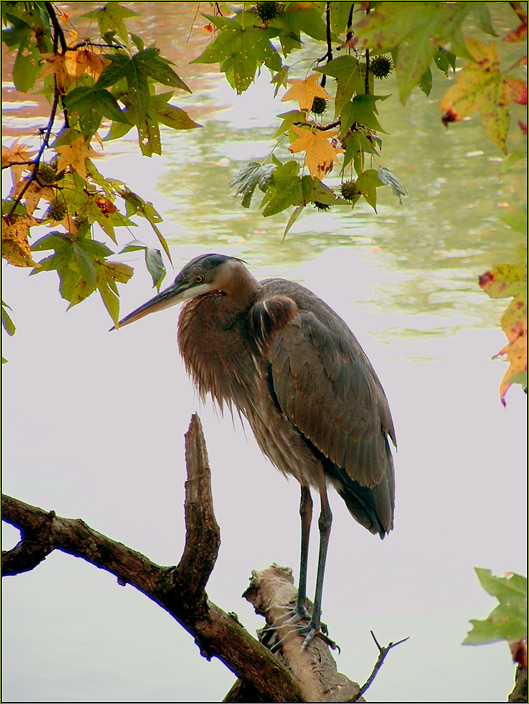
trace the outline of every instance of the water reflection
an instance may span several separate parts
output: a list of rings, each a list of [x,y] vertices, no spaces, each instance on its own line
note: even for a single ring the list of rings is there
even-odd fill
[[[189,59],[199,54],[210,37],[202,31],[205,21],[197,13],[199,3],[129,3],[141,15],[129,21],[131,30],[156,40],[163,54],[174,62],[177,70],[194,91],[192,96],[177,93],[175,100],[205,127],[189,133],[163,130],[164,156],[160,161],[155,185],[142,181],[140,193],[155,204],[165,217],[163,232],[173,246],[196,246],[202,250],[223,249],[250,258],[253,265],[265,269],[273,262],[276,273],[283,274],[332,250],[327,261],[336,266],[348,247],[388,272],[399,272],[398,281],[378,282],[371,289],[371,304],[406,316],[407,323],[386,332],[387,336],[455,332],[461,327],[495,325],[504,304],[489,301],[477,287],[477,275],[495,262],[511,258],[520,237],[501,222],[502,213],[517,208],[525,190],[523,162],[500,178],[500,151],[487,139],[478,115],[447,130],[440,123],[439,100],[447,86],[441,75],[434,76],[433,92],[428,99],[416,88],[405,107],[394,100],[378,102],[380,124],[391,134],[384,136],[381,163],[397,174],[409,193],[401,206],[388,188],[379,189],[378,215],[362,202],[352,211],[345,207],[323,214],[308,207],[283,242],[282,234],[290,213],[264,219],[256,207],[263,195],[257,192],[251,210],[242,209],[228,183],[245,161],[266,159],[275,145],[270,139],[279,113],[286,109],[279,96],[274,100],[267,70],[243,96],[237,96],[212,66],[188,65]],[[41,126],[47,103],[28,99],[7,87],[7,133],[14,134]],[[135,173],[145,168],[131,133],[128,140],[105,145],[106,154],[125,154]],[[80,2],[66,6],[83,36],[91,34],[90,22],[77,18]],[[376,83],[378,94],[398,94],[394,77]],[[99,163],[101,171],[116,176],[116,160]],[[286,142],[275,151],[280,159],[290,158]],[[505,10],[495,7],[496,23],[504,23]],[[84,3],[83,12],[97,7],[97,3]],[[340,180],[337,172],[328,184],[337,186]],[[502,52],[517,51],[516,47],[502,46]],[[434,317],[425,326],[424,314]]]

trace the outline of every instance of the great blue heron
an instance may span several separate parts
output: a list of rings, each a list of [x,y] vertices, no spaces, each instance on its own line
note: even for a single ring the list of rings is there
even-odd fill
[[[310,622],[299,629],[306,635],[304,645],[321,632],[321,604],[325,565],[332,519],[326,484],[332,484],[344,500],[352,516],[372,533],[382,537],[393,528],[394,494],[394,470],[388,435],[396,446],[395,432],[387,399],[377,375],[357,340],[343,320],[324,302],[303,286],[284,279],[256,280],[239,258],[217,254],[206,254],[195,258],[184,266],[172,285],[119,322],[122,327],[152,312],[184,301],[178,324],[178,344],[186,367],[203,399],[209,392],[220,407],[234,407],[248,419],[260,449],[280,471],[297,479],[301,486],[301,551],[299,587],[295,613]],[[306,608],[306,585],[309,537],[312,514],[311,485],[319,491],[321,502],[319,522],[320,540],[315,596],[310,620]]]

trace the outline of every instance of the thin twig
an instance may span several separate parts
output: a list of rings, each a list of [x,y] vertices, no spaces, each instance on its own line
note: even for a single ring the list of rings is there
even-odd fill
[[[53,48],[54,54],[57,50],[57,45],[59,41],[61,45],[62,54],[66,53],[67,49],[67,45],[64,33],[57,18],[52,2],[45,2],[44,4],[48,12],[54,31],[54,41]]]
[[[391,642],[385,647],[380,646],[372,630],[370,632],[372,637],[379,651],[379,655],[374,667],[369,677],[353,699],[347,700],[350,702],[354,702],[358,701],[371,685],[378,673],[386,657],[391,649],[403,643],[409,639],[409,636],[394,643]]]
[[[333,59],[331,37],[331,2],[326,2],[326,30],[327,52],[319,61],[320,62],[326,59],[328,64]],[[324,88],[326,83],[326,76],[327,75],[323,74],[321,82],[321,87]]]
[[[36,157],[32,162],[34,166],[32,171],[14,202],[7,215],[7,220],[11,217],[32,183],[37,177],[40,163],[45,150],[48,146],[57,111],[60,95],[56,80],[55,85],[52,105],[48,122],[44,134],[42,143]],[[64,33],[57,19],[55,11],[51,2],[44,2],[45,6],[48,12],[54,31],[54,43],[53,41],[54,52],[56,52],[59,41],[60,42],[63,55],[66,51],[67,47]],[[68,122],[67,115],[65,114],[66,127]]]
[[[354,7],[355,3],[353,2],[351,5],[347,22],[347,29],[345,45],[346,44],[352,39],[354,33],[353,30],[352,24]]]
[[[59,95],[58,89],[56,87],[54,94],[50,116],[41,146],[35,160],[33,160],[34,168],[13,204],[7,215],[8,220],[12,216],[16,208],[31,184],[37,177],[40,163],[44,152],[48,145],[56,115],[58,105]]]

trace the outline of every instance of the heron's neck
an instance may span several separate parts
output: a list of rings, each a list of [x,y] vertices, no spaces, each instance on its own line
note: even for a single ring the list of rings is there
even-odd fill
[[[201,396],[211,393],[220,406],[224,402],[233,403],[242,410],[246,404],[246,391],[253,382],[254,376],[254,364],[248,334],[248,312],[255,300],[260,285],[247,271],[248,277],[240,277],[222,292],[214,292],[195,298],[184,305],[180,316],[178,330],[179,348],[185,364],[195,383]]]

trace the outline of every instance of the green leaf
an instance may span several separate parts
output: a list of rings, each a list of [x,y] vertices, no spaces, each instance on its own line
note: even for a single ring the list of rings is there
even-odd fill
[[[243,193],[242,206],[246,208],[250,206],[251,200],[257,185],[262,192],[266,192],[273,178],[274,165],[263,165],[257,162],[249,162],[243,166],[239,172],[229,181],[229,186],[238,186],[235,196]]]
[[[197,128],[203,126],[191,119],[187,113],[182,109],[172,105],[167,102],[168,98],[164,99],[166,95],[172,96],[172,94],[164,94],[164,95],[152,96],[149,102],[148,114],[159,122],[176,130],[184,130]]]
[[[339,35],[346,32],[348,28],[347,24],[348,22],[350,12],[355,3],[351,2],[345,2],[341,1],[331,3],[331,27],[334,34]]]
[[[438,47],[436,52],[434,56],[434,61],[438,69],[445,73],[447,76],[450,69],[455,71],[456,61],[456,56],[452,53],[447,50],[443,47]]]
[[[32,27],[27,22],[13,14],[2,10],[2,18],[5,23],[9,22],[12,26],[2,30],[2,41],[9,49],[17,46],[21,49],[28,46],[31,37],[33,32]],[[13,11],[16,7],[13,3]]]
[[[519,640],[527,636],[527,578],[514,573],[504,577],[497,577],[492,575],[490,569],[474,568],[483,588],[490,594],[498,599],[499,603],[486,620],[471,620],[472,628],[464,640],[463,644],[474,645],[504,640],[511,642]]]
[[[109,30],[113,30],[127,46],[129,45],[128,32],[123,20],[131,17],[138,16],[138,13],[123,7],[117,2],[110,2],[102,8],[90,12],[83,15],[83,17],[94,18],[97,20],[100,32],[103,37]]]
[[[131,191],[124,185],[119,195],[127,202],[127,215],[137,215],[146,218],[155,232],[161,245],[169,259],[172,262],[169,248],[165,239],[156,224],[164,220],[155,209],[151,202],[146,202],[139,196]]]
[[[6,304],[2,300],[2,324],[4,328],[9,336],[13,336],[15,334],[16,328],[9,314],[8,315],[7,309],[12,310],[11,307]]]
[[[370,129],[386,133],[380,125],[376,117],[376,100],[385,100],[388,96],[375,96],[368,94],[362,94],[354,97],[352,102],[347,103],[342,110],[342,122],[341,127],[343,136],[355,122],[360,124]]]
[[[368,169],[360,175],[356,182],[356,186],[358,191],[373,209],[376,213],[376,188],[377,188],[383,185],[379,178],[376,169]]]
[[[332,190],[318,179],[314,178],[309,175],[304,175],[302,179],[303,205],[316,202],[332,205],[345,202],[344,200],[335,196]]]
[[[239,16],[224,21],[216,37],[199,57],[195,59],[190,63],[220,63],[222,71],[226,74],[226,78],[239,94],[243,93],[254,81],[256,72],[263,63],[272,71],[279,71],[281,67],[281,60],[278,54],[270,42],[270,38],[277,35],[277,29],[254,26],[243,27],[240,23]],[[205,16],[212,20],[211,16]]]
[[[301,7],[292,12],[287,12],[283,13],[282,17],[288,24],[289,30],[296,36],[300,36],[302,31],[309,36],[319,41],[326,41],[326,25],[322,17],[323,3],[320,10]],[[331,36],[332,41],[338,41],[337,36]]]
[[[273,173],[273,183],[271,183],[259,207],[264,207],[263,216],[267,217],[278,213],[292,205],[300,205],[303,201],[303,195],[301,179],[298,177],[299,166],[298,162],[291,160],[277,167]]]
[[[355,26],[355,34],[363,43],[377,53],[381,53],[398,49],[396,60],[397,78],[402,102],[406,101],[413,87],[419,83],[440,45],[450,44],[453,51],[460,56],[471,58],[465,44],[461,28],[463,20],[470,10],[470,3],[398,2],[385,2],[377,4],[373,12]]]
[[[104,55],[111,63],[103,71],[95,85],[96,89],[110,87],[122,79],[126,80],[127,88],[126,95],[133,109],[135,117],[135,124],[142,124],[145,120],[150,95],[148,81],[148,74],[145,69],[145,65],[143,61],[137,58],[140,54],[137,54],[131,58],[125,55],[120,54]]]
[[[429,96],[432,88],[432,75],[430,67],[428,67],[418,83],[418,85],[422,92],[427,96]]]
[[[37,78],[40,73],[41,67],[38,62],[36,55],[39,51],[33,51],[26,55],[25,49],[21,48],[18,53],[13,66],[12,76],[13,82],[18,90],[25,93],[33,88]]]
[[[406,196],[407,192],[402,185],[397,177],[389,170],[381,166],[378,166],[377,175],[379,179],[383,185],[390,185],[392,189],[394,195],[398,197],[401,205],[402,203],[402,195]]]
[[[154,249],[146,245],[138,240],[134,240],[126,246],[120,253],[125,253],[142,250],[145,254],[146,265],[148,270],[151,275],[153,281],[153,285],[159,290],[162,282],[166,275],[166,269],[164,265],[160,250]]]
[[[287,234],[295,222],[298,218],[305,206],[302,204],[297,206],[291,215],[287,224],[284,231],[282,240],[284,241]]]
[[[357,59],[349,55],[345,55],[334,59],[321,68],[316,68],[320,73],[334,77],[337,81],[337,88],[335,100],[335,118],[341,114],[344,105],[351,99],[353,95],[365,93],[365,85],[364,76],[360,65]]]
[[[125,113],[119,109],[119,105],[111,93],[105,89],[93,87],[79,87],[68,93],[64,98],[64,102],[66,107],[70,113],[79,115],[80,128],[85,136],[92,137],[98,129],[103,118],[106,117],[114,121],[127,124],[133,126]]]
[[[171,67],[169,61],[160,56],[159,50],[154,46],[139,52],[133,57],[133,61],[137,67],[141,67],[142,71],[157,82],[183,90],[189,93],[193,92]]]
[[[130,279],[135,271],[129,266],[119,262],[111,262],[107,261],[97,266],[97,286],[104,304],[112,319],[116,326],[119,321],[119,295],[116,283],[125,283]]]
[[[498,36],[493,28],[489,9],[486,2],[470,2],[471,9],[475,19],[476,23],[481,30],[493,36]]]

